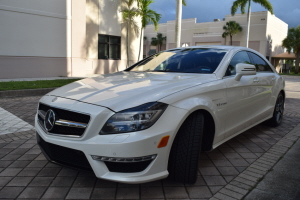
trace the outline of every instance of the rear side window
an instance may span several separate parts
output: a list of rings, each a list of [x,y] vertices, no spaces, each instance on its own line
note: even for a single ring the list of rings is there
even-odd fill
[[[251,52],[248,52],[252,60],[251,64],[255,65],[257,73],[258,72],[273,72],[273,71],[266,61],[259,56]]]
[[[247,52],[245,51],[241,51],[237,53],[236,53],[231,60],[231,61],[227,69],[225,76],[229,76],[237,74],[236,73],[236,65],[239,63],[244,63],[249,64],[251,62]]]

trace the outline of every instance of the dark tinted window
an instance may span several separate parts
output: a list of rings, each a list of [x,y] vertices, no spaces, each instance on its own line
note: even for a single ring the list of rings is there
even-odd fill
[[[248,52],[242,51],[237,53],[236,53],[231,60],[231,61],[227,69],[225,76],[229,76],[237,74],[236,73],[236,65],[239,63],[244,63],[248,64],[250,63],[250,59],[247,53]]]
[[[161,52],[152,56],[147,58],[133,67],[128,69],[127,71],[138,71],[159,72],[170,72],[193,73],[213,73],[216,69],[226,53],[226,50],[217,49],[195,48],[187,48],[185,49],[178,49],[167,51]]]
[[[259,56],[251,52],[248,52],[251,57],[252,61],[251,64],[255,65],[257,73],[258,72],[273,72],[273,71],[270,66],[269,66],[265,60],[264,60]]]
[[[98,38],[98,59],[121,59],[120,52],[121,41],[121,37],[115,36],[103,35],[99,35]]]

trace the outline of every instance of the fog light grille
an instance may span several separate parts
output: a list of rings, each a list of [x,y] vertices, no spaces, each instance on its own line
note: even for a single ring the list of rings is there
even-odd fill
[[[111,157],[98,156],[92,155],[92,158],[95,160],[103,161],[106,165],[109,171],[111,172],[130,173],[134,173],[144,171],[151,163],[156,157],[158,155],[152,155],[140,157],[121,158]]]
[[[92,158],[95,160],[111,162],[121,162],[125,163],[138,162],[146,161],[155,159],[156,157],[156,155],[152,155],[140,157],[131,157],[123,158],[119,157],[121,158],[112,157],[98,156],[92,155]]]

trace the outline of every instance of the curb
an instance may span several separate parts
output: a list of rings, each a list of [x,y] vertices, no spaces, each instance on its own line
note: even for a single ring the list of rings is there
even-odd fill
[[[280,140],[254,162],[246,169],[215,194],[208,200],[219,200],[224,199],[231,200],[241,200],[245,198],[251,190],[255,188],[255,187],[264,177],[277,163],[287,152],[295,143],[300,137],[300,123],[296,126]],[[300,114],[295,114],[298,116]]]
[[[300,76],[294,75],[279,75],[282,76],[284,78],[296,78],[300,79]]]
[[[57,88],[44,88],[42,89],[30,89],[20,90],[16,90],[0,91],[0,98],[13,97],[17,97],[34,96],[39,96],[44,95]]]

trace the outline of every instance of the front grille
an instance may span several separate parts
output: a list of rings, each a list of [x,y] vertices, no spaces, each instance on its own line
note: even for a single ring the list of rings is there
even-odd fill
[[[37,141],[44,154],[52,161],[56,162],[56,163],[73,167],[86,170],[92,170],[92,169],[84,153],[81,151],[53,144],[45,141],[37,134]]]
[[[90,116],[85,114],[74,112],[66,110],[53,107],[51,107],[47,105],[40,103],[39,106],[39,110],[46,112],[50,109],[51,109],[55,112],[58,117],[58,119],[62,119],[72,121],[86,123],[88,123],[90,119]]]
[[[140,172],[145,170],[150,164],[153,161],[151,160],[147,160],[149,161],[135,162],[130,163],[112,162],[108,162],[106,161],[105,163],[109,171],[112,172],[130,173]]]
[[[54,111],[56,120],[66,120],[72,122],[82,123],[87,125],[89,123],[90,117],[89,115],[75,112],[49,106],[41,103],[40,102],[38,110],[45,115],[47,111],[51,109],[52,110]],[[86,128],[82,128],[66,126],[58,125],[54,125],[53,129],[50,131],[48,131],[49,133],[62,135],[69,136],[73,136],[78,137],[82,136]],[[38,119],[41,127],[44,128],[44,117],[46,116],[42,116],[39,112]]]

